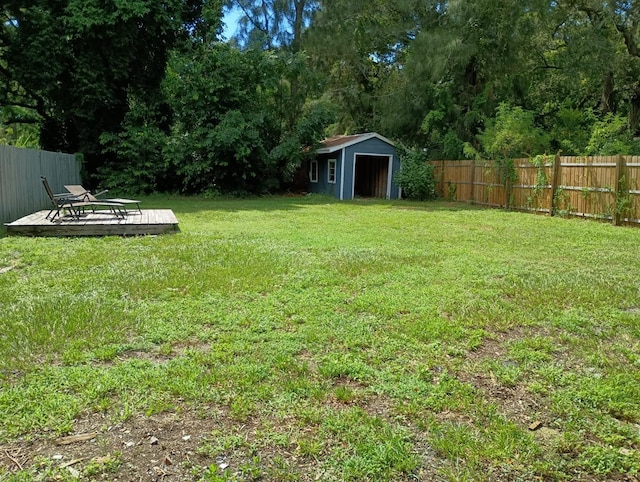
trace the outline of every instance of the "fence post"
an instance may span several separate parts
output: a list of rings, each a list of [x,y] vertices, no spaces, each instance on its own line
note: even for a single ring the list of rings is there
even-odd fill
[[[444,185],[445,165],[445,161],[441,159],[440,184],[440,193],[442,198],[446,197],[445,196],[444,191]]]
[[[476,164],[475,160],[471,160],[471,169],[470,190],[470,203],[473,204],[475,203],[475,172]]]
[[[505,210],[509,211],[510,207],[511,185],[511,180],[508,173],[507,173],[507,177],[505,181]]]
[[[618,227],[621,223],[621,199],[625,194],[627,190],[625,184],[625,180],[626,162],[624,156],[618,155],[616,160],[615,181],[615,205],[613,215],[613,224]]]
[[[554,217],[555,205],[555,198],[559,180],[560,174],[560,169],[561,159],[559,153],[557,153],[554,158],[552,166],[551,185],[550,189],[551,191],[551,195],[549,209],[549,215]]]

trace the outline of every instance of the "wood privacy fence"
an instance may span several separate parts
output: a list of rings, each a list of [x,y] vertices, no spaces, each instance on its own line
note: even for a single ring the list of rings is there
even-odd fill
[[[40,176],[46,176],[54,192],[64,192],[64,184],[81,184],[80,171],[80,163],[74,155],[61,153],[19,148],[8,146],[0,146],[0,226],[7,222],[11,222],[23,216],[48,207],[50,202],[40,180]]]
[[[640,224],[640,156],[565,157],[557,156],[539,156],[533,159],[518,159],[511,161],[431,161],[435,168],[435,177],[439,193],[443,198],[494,207],[545,213],[552,215],[574,216],[610,220],[615,224]]]

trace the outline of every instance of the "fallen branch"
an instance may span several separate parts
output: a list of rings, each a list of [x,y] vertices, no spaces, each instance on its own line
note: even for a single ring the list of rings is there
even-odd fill
[[[56,445],[68,445],[74,443],[94,439],[98,434],[96,433],[88,433],[84,434],[81,434],[64,437],[56,440]]]
[[[23,470],[23,467],[18,460],[11,455],[8,450],[5,450],[5,453],[8,458],[20,469],[18,470]]]

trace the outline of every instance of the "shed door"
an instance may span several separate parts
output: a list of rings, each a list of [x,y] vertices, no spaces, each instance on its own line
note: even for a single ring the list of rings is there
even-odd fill
[[[390,157],[386,156],[362,155],[356,155],[355,162],[354,196],[363,197],[388,198],[388,184]]]

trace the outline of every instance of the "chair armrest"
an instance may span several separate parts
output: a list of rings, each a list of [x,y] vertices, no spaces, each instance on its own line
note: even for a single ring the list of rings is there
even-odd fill
[[[58,194],[54,194],[54,199],[58,200],[62,200],[66,199],[75,200],[80,199],[77,197],[70,193],[62,193]]]
[[[108,192],[108,189],[106,189],[101,191],[97,193],[92,194],[96,197],[97,197]]]

